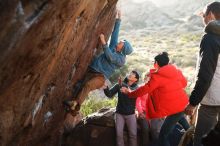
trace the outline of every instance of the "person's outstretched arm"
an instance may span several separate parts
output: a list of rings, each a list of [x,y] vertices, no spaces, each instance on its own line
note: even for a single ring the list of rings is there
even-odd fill
[[[124,94],[129,94],[127,95],[131,98],[138,98],[136,97],[147,95],[145,94],[150,93],[156,89],[159,85],[159,83],[157,83],[157,82],[154,78],[150,78],[152,79],[147,83],[142,86],[141,86],[137,89],[133,91],[132,91],[127,88],[123,87],[121,88],[121,92],[126,93]]]
[[[114,49],[118,42],[119,33],[121,20],[121,12],[119,11],[117,11],[115,24],[114,27],[113,31],[111,35],[111,38],[109,47],[110,49]]]
[[[120,89],[120,88],[119,84],[115,84],[110,90],[108,87],[105,89],[104,90],[105,95],[109,98],[112,98]]]

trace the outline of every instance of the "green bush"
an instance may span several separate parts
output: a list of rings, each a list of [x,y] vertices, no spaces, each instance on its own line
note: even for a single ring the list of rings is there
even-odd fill
[[[115,107],[117,103],[117,98],[110,99],[106,98],[102,98],[96,97],[92,95],[87,99],[85,100],[81,107],[81,111],[84,117],[85,116],[86,116],[93,113],[98,111],[100,109],[104,107]]]

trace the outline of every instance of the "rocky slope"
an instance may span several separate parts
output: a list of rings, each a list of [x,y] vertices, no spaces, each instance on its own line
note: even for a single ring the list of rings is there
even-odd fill
[[[118,0],[30,0],[15,0],[11,1],[5,0],[0,0],[0,16],[1,20],[0,27],[0,103],[0,146],[9,145],[37,145],[41,146],[46,145],[58,145],[59,141],[59,132],[64,120],[64,111],[61,104],[62,100],[70,95],[71,88],[79,78],[82,78],[90,61],[97,49],[100,51],[98,46],[98,36],[102,31],[108,36],[111,31],[115,14],[115,6]]]
[[[145,1],[141,3],[136,3],[131,0],[128,0],[129,2],[121,0],[121,7],[123,11],[125,19],[123,25],[122,23],[122,28],[126,29],[127,30],[146,29],[150,31],[155,29],[156,28],[157,29],[168,26],[170,27],[179,23],[179,20],[176,20],[171,17],[167,14],[160,10],[160,8],[156,6],[153,2],[149,1]]]
[[[203,26],[201,19],[198,15],[199,12],[202,11],[204,6],[213,1],[211,0],[186,0],[182,1],[176,0],[167,0],[166,2],[163,0],[145,0],[138,2],[134,0],[120,0],[120,6],[123,11],[125,19],[125,23],[123,23],[122,28],[126,30],[127,31],[134,31],[138,29],[144,30],[149,32],[153,31],[170,31],[171,33],[174,31],[182,31],[189,32],[201,30]]]

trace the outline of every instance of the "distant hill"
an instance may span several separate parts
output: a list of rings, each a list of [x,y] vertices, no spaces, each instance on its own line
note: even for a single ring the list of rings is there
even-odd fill
[[[159,31],[162,30],[171,31],[175,30],[184,31],[196,31],[200,30],[203,26],[201,19],[198,15],[199,12],[202,11],[203,7],[210,2],[212,2],[212,0],[185,0],[181,1],[179,0],[175,0],[167,1],[169,4],[164,3],[165,0],[156,0],[157,3],[153,3],[152,1],[135,2],[132,0],[120,0],[120,2],[119,3],[123,13],[123,19],[122,28],[127,31],[138,30],[142,29],[150,31],[155,31],[155,30]]]

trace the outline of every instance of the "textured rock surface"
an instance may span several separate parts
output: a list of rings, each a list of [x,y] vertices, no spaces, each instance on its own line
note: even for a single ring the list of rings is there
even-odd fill
[[[19,0],[14,0],[10,1],[6,0],[0,0],[0,16],[1,20],[0,27],[0,103],[0,145],[41,145],[58,145],[59,141],[59,131],[64,119],[64,111],[62,108],[61,102],[64,98],[69,96],[69,91],[76,81],[83,76],[90,61],[98,45],[98,36],[102,31],[108,36],[112,30],[115,14],[115,7],[117,0]]]
[[[65,135],[64,140],[66,142],[65,145],[68,146],[115,146],[116,144],[115,124],[114,123],[115,110],[114,108],[112,109],[102,109],[96,113],[92,114],[85,118],[71,131]],[[128,146],[128,133],[126,129],[126,127],[124,133],[125,146]],[[137,135],[138,141],[138,145],[141,146],[140,141],[140,130],[138,126],[138,137]]]

